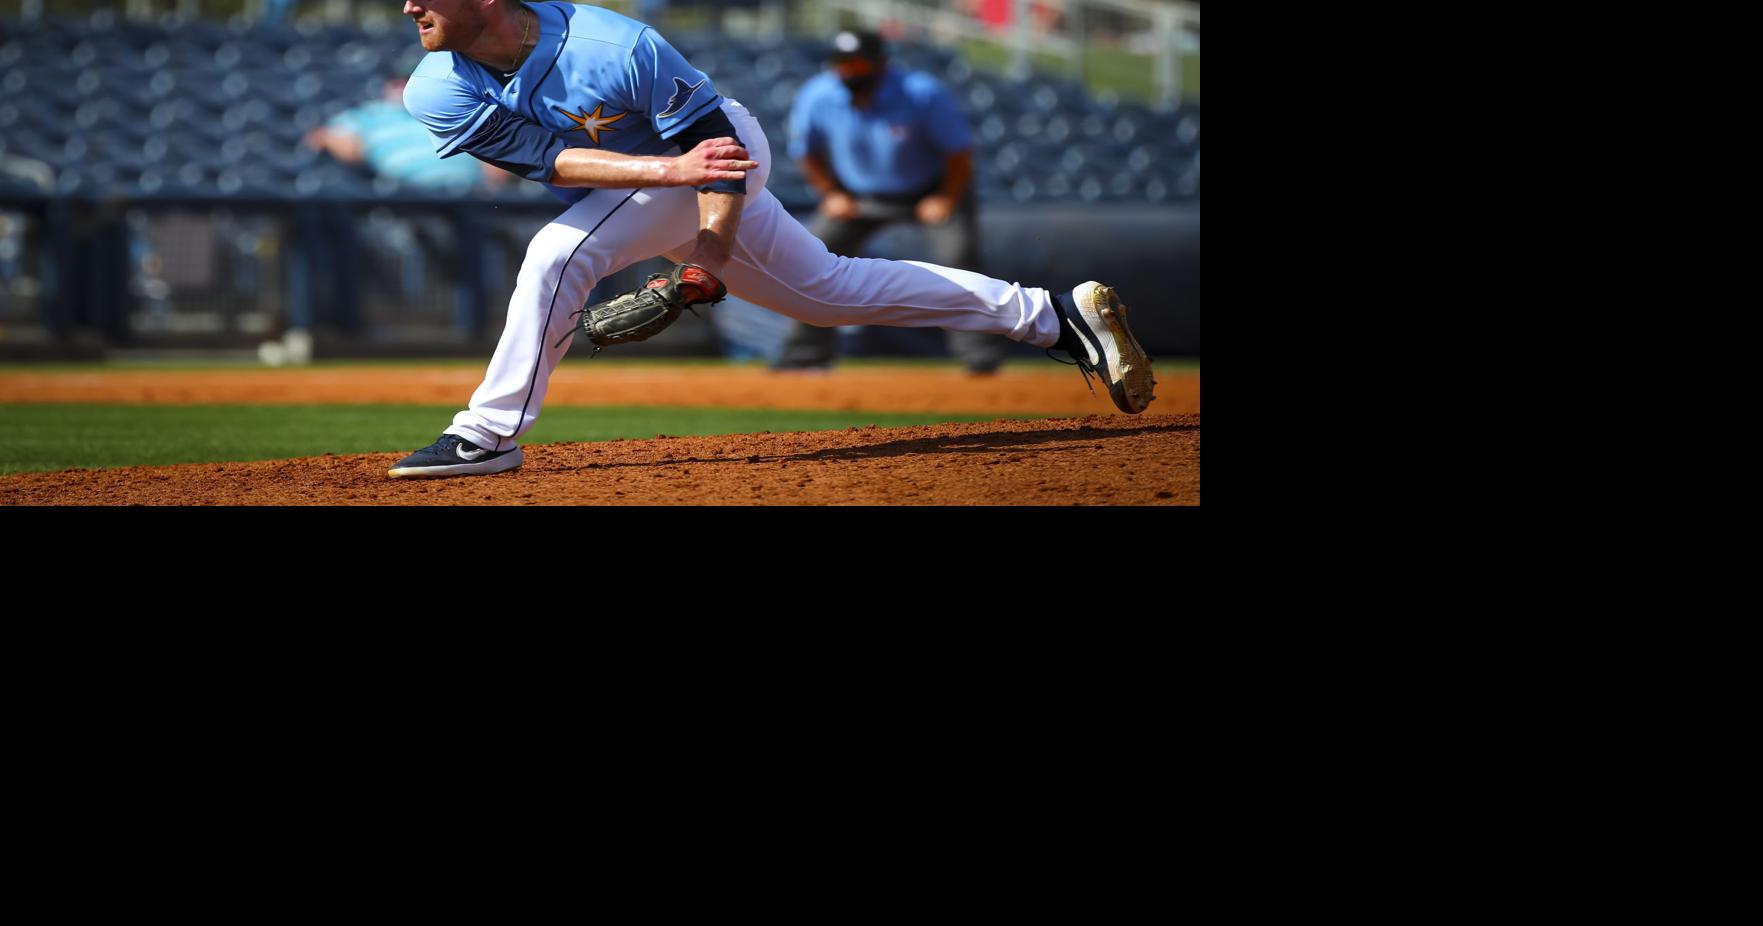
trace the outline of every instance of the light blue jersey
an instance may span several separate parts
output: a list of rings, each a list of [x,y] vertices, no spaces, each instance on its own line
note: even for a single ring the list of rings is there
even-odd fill
[[[403,96],[407,110],[427,127],[442,158],[466,151],[492,162],[534,166],[522,174],[545,183],[564,202],[575,203],[592,191],[561,188],[548,183],[556,150],[566,147],[592,147],[632,155],[659,155],[673,152],[672,138],[722,101],[711,82],[650,27],[603,8],[562,2],[527,3],[537,18],[538,42],[505,87],[483,64],[449,52],[427,53],[413,73]]]

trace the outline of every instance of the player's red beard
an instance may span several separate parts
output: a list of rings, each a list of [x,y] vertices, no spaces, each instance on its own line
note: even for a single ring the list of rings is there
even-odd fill
[[[404,9],[418,27],[420,42],[426,51],[463,51],[475,43],[486,27],[486,20],[477,6],[469,0],[435,0],[425,3],[407,2]]]

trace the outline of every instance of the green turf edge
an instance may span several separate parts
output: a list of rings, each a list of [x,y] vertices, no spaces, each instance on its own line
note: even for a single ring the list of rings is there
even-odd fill
[[[456,407],[433,405],[156,405],[47,403],[0,405],[0,432],[8,437],[0,447],[0,474],[212,462],[242,462],[340,454],[413,451],[430,443],[452,420]],[[681,436],[829,430],[872,425],[891,427],[953,422],[1063,417],[1059,414],[923,413],[616,406],[559,406],[548,408],[522,445]]]

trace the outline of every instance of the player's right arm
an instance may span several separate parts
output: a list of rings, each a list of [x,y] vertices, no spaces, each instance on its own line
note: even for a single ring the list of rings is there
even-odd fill
[[[729,138],[708,139],[678,157],[629,155],[589,148],[572,148],[538,123],[484,100],[476,99],[452,82],[415,74],[406,86],[404,97],[406,109],[429,129],[441,158],[464,152],[519,176],[561,187],[643,188],[673,186],[700,186],[717,181],[744,179],[746,171],[758,169],[746,150]]]
[[[591,148],[563,148],[555,157],[550,182],[557,186],[571,188],[586,187],[636,188],[685,186],[696,187],[727,180],[744,180],[747,170],[756,170],[758,165],[734,138],[705,139],[691,150],[676,157],[627,155]]]

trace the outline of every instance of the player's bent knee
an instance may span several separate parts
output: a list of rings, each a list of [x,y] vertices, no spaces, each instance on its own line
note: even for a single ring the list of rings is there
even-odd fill
[[[535,277],[541,279],[554,279],[561,275],[572,260],[578,258],[585,242],[581,231],[560,225],[549,225],[538,233],[529,244],[520,272],[522,277]]]

